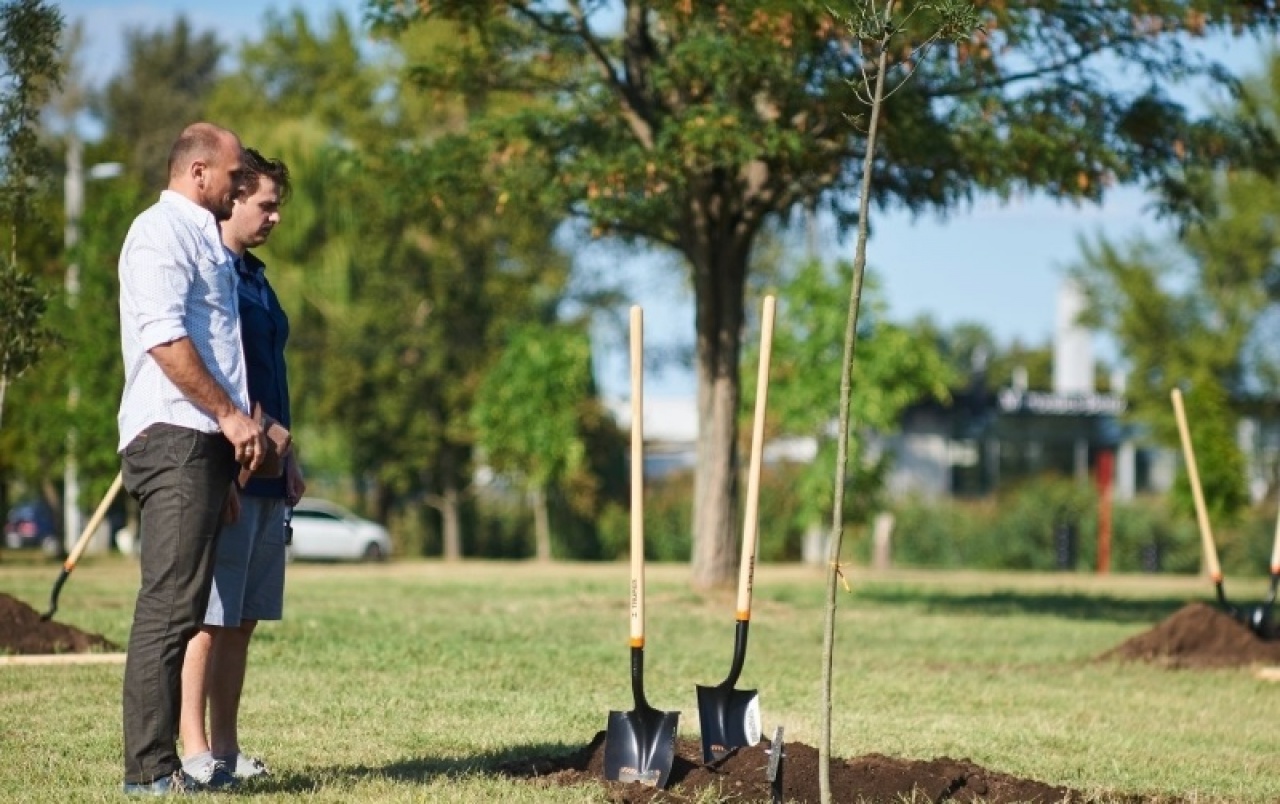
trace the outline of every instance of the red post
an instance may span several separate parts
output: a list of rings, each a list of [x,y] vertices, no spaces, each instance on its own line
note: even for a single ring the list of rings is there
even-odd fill
[[[1097,559],[1097,571],[1100,575],[1109,573],[1111,561],[1112,520],[1112,487],[1114,464],[1114,452],[1108,448],[1099,452],[1097,470],[1097,480],[1099,487],[1099,499]]]

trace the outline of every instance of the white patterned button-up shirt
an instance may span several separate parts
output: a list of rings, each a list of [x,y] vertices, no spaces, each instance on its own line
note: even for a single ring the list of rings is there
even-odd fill
[[[120,451],[149,425],[162,422],[214,433],[220,429],[211,414],[188,399],[168,378],[149,354],[149,349],[188,336],[206,368],[237,405],[248,412],[248,396],[237,304],[237,276],[231,257],[223,245],[213,214],[175,191],[164,190],[158,202],[135,218],[125,239],[119,261],[121,334],[125,381],[118,418]]]

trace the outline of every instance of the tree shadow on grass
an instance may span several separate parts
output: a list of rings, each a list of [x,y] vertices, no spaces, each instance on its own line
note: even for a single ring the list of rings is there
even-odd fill
[[[872,602],[917,607],[927,612],[979,614],[985,616],[1038,615],[1080,620],[1094,620],[1125,623],[1151,623],[1163,620],[1191,601],[1184,597],[1123,597],[1077,593],[1049,592],[1045,593],[1003,590],[981,593],[954,594],[909,588],[872,586],[859,589],[858,598]]]
[[[428,758],[415,758],[389,764],[376,770],[378,774],[397,781],[424,782],[442,776],[487,775],[493,776],[536,775],[552,771],[564,766],[567,759],[583,751],[584,743],[546,742],[507,747],[502,749],[482,752],[471,756],[446,759]]]

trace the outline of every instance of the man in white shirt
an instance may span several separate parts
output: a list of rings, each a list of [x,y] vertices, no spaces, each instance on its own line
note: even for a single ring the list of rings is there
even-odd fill
[[[241,465],[256,469],[265,450],[262,426],[248,414],[248,393],[239,329],[236,275],[231,258],[222,244],[217,223],[230,215],[244,156],[236,134],[207,122],[187,126],[175,143],[169,156],[169,183],[158,202],[134,219],[119,259],[121,333],[125,380],[118,420],[125,487],[140,505],[141,579],[128,646],[123,695],[125,793],[195,792],[201,786],[183,772],[176,745],[185,646],[202,621],[210,590],[213,550],[231,485]]]

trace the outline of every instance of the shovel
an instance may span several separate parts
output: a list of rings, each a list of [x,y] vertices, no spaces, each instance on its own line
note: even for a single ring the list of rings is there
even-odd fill
[[[64,562],[62,569],[52,589],[49,609],[40,616],[43,621],[49,621],[56,611],[58,598],[62,588],[88,544],[91,535],[96,531],[121,488],[123,483],[122,473],[118,473],[99,505],[87,523],[69,555]]]
[[[742,669],[747,646],[758,531],[758,505],[763,449],[763,441],[775,303],[774,297],[766,295],[763,306],[760,353],[740,567],[734,651],[728,677],[717,686],[696,685],[704,762],[709,763],[722,758],[738,747],[754,746],[761,740],[761,721],[757,691],[734,689]]]
[[[1202,491],[1181,393],[1179,389],[1174,388],[1171,395],[1195,506],[1207,570],[1214,584],[1220,606],[1231,616],[1245,624],[1259,637],[1265,639],[1270,637],[1270,613],[1275,600],[1277,587],[1280,583],[1280,520],[1277,524],[1276,540],[1273,546],[1270,593],[1267,600],[1258,607],[1242,609],[1230,604],[1225,593],[1224,581]]]
[[[636,782],[661,789],[667,785],[674,760],[678,712],[664,712],[651,707],[645,697],[643,678],[644,648],[644,585],[642,378],[643,315],[640,307],[634,306],[630,310],[631,402],[631,446],[630,647],[631,683],[635,709],[626,712],[610,711],[608,718],[604,759],[606,780]]]
[[[1265,601],[1250,614],[1250,625],[1257,634],[1265,639],[1276,637],[1280,637],[1280,632],[1273,626],[1272,619],[1274,605],[1277,598],[1277,592],[1280,587],[1280,511],[1278,515],[1270,563],[1270,578],[1269,591]]]

